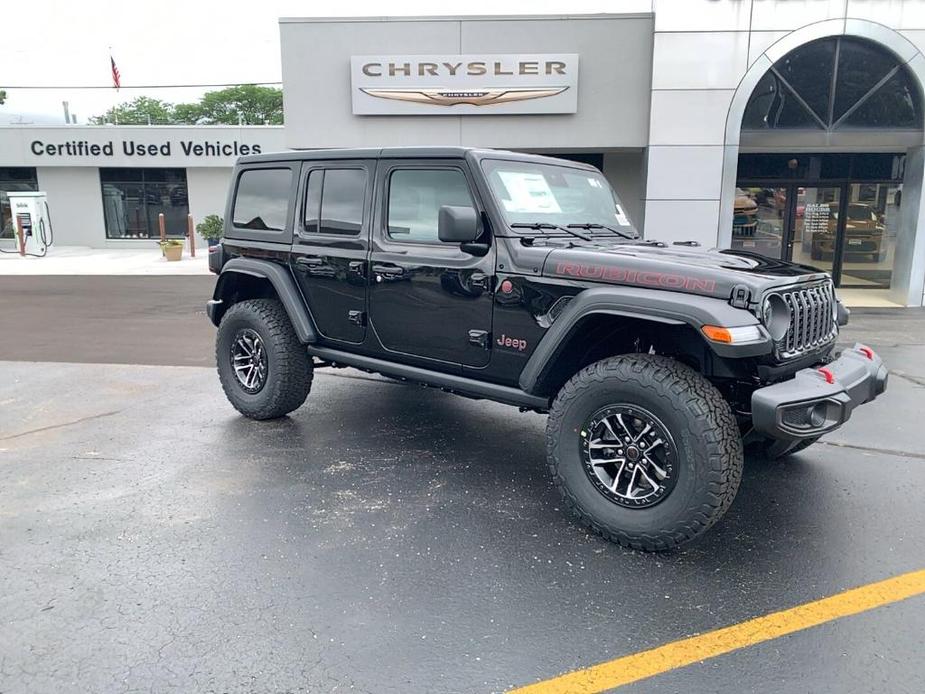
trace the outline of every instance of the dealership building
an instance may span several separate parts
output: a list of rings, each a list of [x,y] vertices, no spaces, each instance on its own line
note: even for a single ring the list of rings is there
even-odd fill
[[[422,18],[280,19],[285,127],[118,127],[112,126],[0,127],[0,197],[4,234],[10,234],[10,212],[3,190],[47,191],[59,245],[129,246],[157,236],[156,215],[166,213],[169,233],[182,233],[188,212],[197,218],[222,211],[232,164],[239,153],[285,149],[427,145],[461,145],[546,153],[591,163],[600,168],[619,193],[625,213],[647,238],[731,248],[807,263],[831,271],[843,294],[906,306],[922,306],[925,289],[925,140],[923,134],[925,2],[908,0],[657,0],[625,3],[637,12],[607,15]]]

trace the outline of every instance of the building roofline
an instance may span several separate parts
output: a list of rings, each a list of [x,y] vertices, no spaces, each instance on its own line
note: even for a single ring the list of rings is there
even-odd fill
[[[31,129],[35,130],[44,129],[93,130],[116,130],[173,129],[222,130],[263,130],[284,129],[284,125],[192,125],[170,124],[132,125],[120,125],[110,124],[102,125],[80,124],[22,124],[9,123],[0,125],[0,129]]]
[[[536,15],[532,14],[516,15],[444,15],[435,16],[421,15],[397,16],[386,15],[378,16],[309,17],[280,17],[277,21],[281,24],[316,23],[366,23],[389,22],[423,22],[500,21],[561,21],[615,19],[650,18],[654,16],[654,12],[629,12],[627,13],[605,13]]]

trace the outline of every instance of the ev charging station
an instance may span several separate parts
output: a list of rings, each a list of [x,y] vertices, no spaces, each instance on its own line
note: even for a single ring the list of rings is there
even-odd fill
[[[46,192],[11,192],[7,193],[10,203],[13,229],[18,251],[21,256],[44,257],[48,249],[53,243],[53,232]]]

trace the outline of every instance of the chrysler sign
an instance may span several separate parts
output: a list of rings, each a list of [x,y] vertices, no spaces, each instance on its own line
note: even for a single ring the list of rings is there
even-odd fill
[[[355,115],[454,115],[477,114],[560,114],[576,112],[579,56],[575,54],[491,54],[487,55],[412,55],[352,56],[351,61],[352,108]]]

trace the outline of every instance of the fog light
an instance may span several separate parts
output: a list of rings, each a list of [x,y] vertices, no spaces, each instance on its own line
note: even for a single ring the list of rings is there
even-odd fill
[[[827,405],[823,402],[819,402],[810,408],[809,413],[809,420],[812,427],[817,428],[821,427],[827,422]]]

